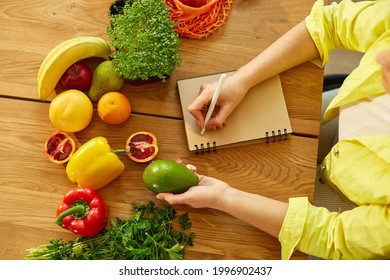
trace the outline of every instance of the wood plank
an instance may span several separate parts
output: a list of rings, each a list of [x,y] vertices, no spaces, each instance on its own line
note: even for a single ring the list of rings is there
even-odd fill
[[[62,197],[73,185],[66,176],[64,166],[51,163],[45,156],[43,152],[44,141],[49,134],[56,130],[51,124],[48,117],[49,103],[0,98],[0,198],[0,259],[23,259],[26,249],[47,243],[50,239],[61,238],[65,240],[74,239],[74,235],[54,224],[56,206],[62,201]],[[215,153],[196,155],[187,151],[183,122],[180,120],[133,114],[124,125],[112,126],[102,123],[95,110],[92,122],[85,130],[75,134],[79,142],[83,143],[95,136],[106,136],[112,148],[123,148],[128,136],[134,132],[144,130],[154,133],[158,137],[160,151],[157,158],[175,160],[180,158],[186,163],[191,163],[198,167],[198,172],[219,178],[240,189],[286,201],[291,196],[308,196],[312,202],[315,176],[317,139],[293,136],[289,140],[267,144],[262,144],[219,150]],[[209,209],[195,209],[185,206],[176,206],[178,213],[188,212],[193,224],[192,231],[196,233],[195,246],[186,249],[186,259],[280,259],[280,245],[276,239],[224,213]],[[152,200],[159,206],[163,206],[162,202],[155,200],[154,195],[144,187],[141,176],[146,165],[133,162],[124,155],[120,155],[121,160],[125,163],[125,172],[110,184],[98,191],[110,206],[110,217],[130,218],[132,211],[131,202],[143,203]],[[301,259],[308,257],[298,252],[293,258]]]

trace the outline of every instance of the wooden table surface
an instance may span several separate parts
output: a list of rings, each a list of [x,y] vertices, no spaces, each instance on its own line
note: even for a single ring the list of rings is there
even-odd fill
[[[175,160],[180,158],[197,166],[200,173],[219,178],[240,189],[286,201],[289,197],[306,196],[313,199],[323,71],[310,63],[305,63],[281,74],[281,80],[294,133],[289,140],[276,143],[260,144],[220,150],[216,153],[196,155],[187,150],[182,113],[176,86],[176,79],[236,69],[251,59],[294,25],[303,20],[310,10],[314,0],[293,1],[289,0],[234,0],[227,22],[215,33],[205,39],[198,40],[182,39],[180,44],[183,63],[165,83],[155,83],[138,86],[126,84],[122,90],[129,98],[133,112],[128,121],[122,125],[112,126],[102,123],[95,110],[91,124],[84,130],[75,134],[79,142],[83,143],[95,136],[103,136],[107,138],[112,148],[123,148],[129,135],[140,130],[150,131],[158,137],[159,153],[157,158]],[[63,196],[74,185],[67,179],[64,165],[55,165],[46,158],[43,151],[44,142],[48,135],[56,130],[49,121],[48,110],[50,101],[39,101],[37,91],[37,72],[44,57],[57,44],[70,38],[82,36],[96,36],[108,39],[105,33],[108,22],[107,12],[111,1],[104,0],[68,1],[29,0],[19,1],[16,7],[14,1],[3,1],[0,10],[0,59],[2,63],[0,80],[0,259],[23,259],[27,248],[36,247],[58,237],[68,241],[76,236],[54,224],[55,211]],[[188,212],[193,225],[192,230],[196,235],[193,247],[186,247],[185,259],[280,259],[280,245],[276,239],[224,213],[208,209],[195,209],[185,206],[174,206],[179,213]],[[113,182],[98,191],[110,206],[110,217],[130,218],[132,213],[131,202],[144,203],[153,199],[159,207],[163,205],[143,185],[141,176],[146,164],[136,164],[126,157],[121,157],[125,165],[125,172]],[[292,257],[297,259],[308,258],[303,253],[295,253]]]

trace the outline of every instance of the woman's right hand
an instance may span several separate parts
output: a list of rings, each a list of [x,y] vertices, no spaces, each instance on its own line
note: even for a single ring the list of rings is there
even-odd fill
[[[210,105],[213,95],[218,83],[218,80],[210,83],[206,83],[201,85],[198,97],[189,105],[188,110],[194,117],[197,121],[199,127],[202,128],[206,125],[206,129],[212,129],[210,130],[220,129],[225,124],[228,117],[243,98],[248,90],[244,86],[242,86],[234,74],[225,79],[222,89],[213,113],[207,124],[204,123],[208,107]]]

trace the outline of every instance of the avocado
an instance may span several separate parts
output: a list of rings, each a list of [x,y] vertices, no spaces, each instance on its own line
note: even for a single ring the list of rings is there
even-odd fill
[[[165,192],[172,193],[176,194],[185,192],[187,190],[191,187],[197,185],[199,182],[198,176],[194,172],[190,170],[185,166],[174,161],[168,160],[155,160],[148,165],[145,169],[143,173],[143,181],[147,188],[154,193],[160,193]]]

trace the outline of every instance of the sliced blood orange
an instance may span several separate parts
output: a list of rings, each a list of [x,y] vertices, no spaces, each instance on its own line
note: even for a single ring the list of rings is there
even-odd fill
[[[151,160],[156,156],[158,152],[157,139],[152,133],[148,132],[141,131],[133,134],[129,137],[126,143],[126,148],[127,154],[129,158],[136,162],[147,162]]]
[[[49,159],[51,161],[57,164],[61,164],[67,162],[75,151],[76,147],[74,139],[66,133],[61,131],[58,131],[51,134],[47,139],[45,143],[45,153]]]

